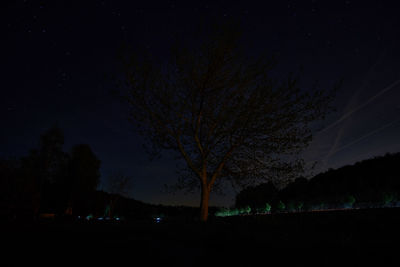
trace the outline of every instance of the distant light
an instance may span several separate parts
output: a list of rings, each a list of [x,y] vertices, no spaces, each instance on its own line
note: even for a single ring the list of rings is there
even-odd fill
[[[116,217],[115,220],[119,221],[121,219],[118,217]]]
[[[97,220],[101,221],[105,218],[102,217],[98,217],[100,218],[97,218]]]

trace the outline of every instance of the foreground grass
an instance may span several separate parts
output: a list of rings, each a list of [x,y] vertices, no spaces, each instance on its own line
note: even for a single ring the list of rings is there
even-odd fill
[[[396,258],[400,247],[400,208],[383,209],[355,210],[312,213],[279,214],[266,216],[240,216],[224,218],[213,218],[206,224],[195,222],[166,222],[157,224],[148,222],[131,222],[115,224],[99,223],[57,223],[17,225],[13,224],[2,225],[2,242],[7,245],[6,255],[16,255],[15,260],[39,261],[45,262],[52,257],[56,258],[56,262],[50,261],[53,265],[59,261],[69,261],[73,264],[86,259],[92,267],[95,262],[102,263],[107,260],[111,263],[126,261],[138,262],[143,261],[148,265],[170,264],[184,266],[194,266],[215,263],[226,265],[239,263],[247,265],[251,262],[262,262],[270,264],[274,259],[284,263],[301,265],[308,261],[312,261],[318,265],[334,265],[353,262],[354,264],[369,263],[374,259],[381,267],[392,258]]]

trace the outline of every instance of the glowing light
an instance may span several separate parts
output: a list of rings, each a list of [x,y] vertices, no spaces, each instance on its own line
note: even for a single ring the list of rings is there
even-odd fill
[[[400,201],[395,193],[386,193],[382,195],[382,199],[380,203],[370,202],[358,202],[354,196],[350,195],[343,199],[342,203],[338,205],[336,204],[320,202],[313,205],[309,203],[305,206],[304,202],[299,202],[294,204],[295,209],[289,209],[282,201],[278,202],[276,208],[275,213],[289,213],[326,212],[339,211],[354,210],[365,209],[388,208],[393,208],[400,207]],[[251,215],[249,210],[245,208],[243,209],[236,209],[222,208],[216,212],[215,216],[219,217],[238,216]],[[257,215],[267,215],[271,214],[271,207],[269,203],[266,203],[264,209],[258,209]]]
[[[266,213],[270,213],[272,207],[270,207],[272,206],[268,203],[265,204],[264,212]]]

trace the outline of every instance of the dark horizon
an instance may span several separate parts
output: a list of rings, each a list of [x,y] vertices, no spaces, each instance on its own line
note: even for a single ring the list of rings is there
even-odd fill
[[[142,146],[143,138],[138,135],[127,120],[127,108],[109,92],[115,85],[110,77],[118,74],[117,50],[123,43],[144,45],[161,57],[166,53],[165,49],[173,40],[175,33],[190,37],[201,18],[224,21],[233,18],[241,21],[248,52],[257,53],[265,50],[280,54],[278,71],[283,74],[301,69],[301,87],[308,88],[317,80],[319,88],[330,88],[335,81],[343,78],[343,83],[334,102],[337,111],[318,124],[313,141],[303,155],[307,162],[318,160],[314,174],[337,168],[377,156],[400,151],[400,105],[400,72],[397,65],[400,61],[399,37],[400,20],[395,7],[379,2],[343,1],[332,3],[280,1],[273,4],[254,5],[225,2],[197,4],[175,2],[138,4],[107,1],[75,3],[44,1],[17,1],[3,9],[3,26],[5,30],[2,71],[5,75],[0,102],[1,111],[0,158],[19,157],[27,154],[29,150],[37,147],[40,135],[55,124],[65,131],[64,151],[69,151],[74,144],[88,144],[101,161],[101,174],[103,178],[117,170],[133,177],[130,197],[147,203],[198,206],[199,194],[170,194],[162,191],[163,185],[175,182],[175,163],[169,152],[160,160],[149,161]],[[226,196],[211,195],[210,205],[229,206],[233,204],[234,192],[228,189]],[[104,189],[104,181],[99,188]]]

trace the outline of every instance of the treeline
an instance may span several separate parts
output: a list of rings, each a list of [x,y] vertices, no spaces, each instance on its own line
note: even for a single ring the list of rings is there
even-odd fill
[[[28,154],[20,158],[0,159],[0,201],[1,217],[8,218],[24,217],[26,219],[35,218],[41,213],[73,214],[71,212],[78,212],[90,209],[93,204],[92,201],[99,181],[100,175],[99,171],[101,162],[92,151],[89,145],[85,144],[76,144],[68,153],[63,151],[64,137],[62,130],[57,127],[52,127],[41,135],[38,148],[30,150]]]
[[[245,212],[253,213],[260,212],[289,211],[295,211],[316,209],[345,208],[356,206],[360,207],[381,206],[390,206],[395,204],[400,196],[400,153],[395,153],[362,161],[351,165],[345,166],[335,170],[331,169],[323,173],[319,174],[308,180],[302,177],[296,179],[284,188],[279,190],[271,183],[267,183],[252,187],[248,187],[241,191],[236,197],[236,213]]]

